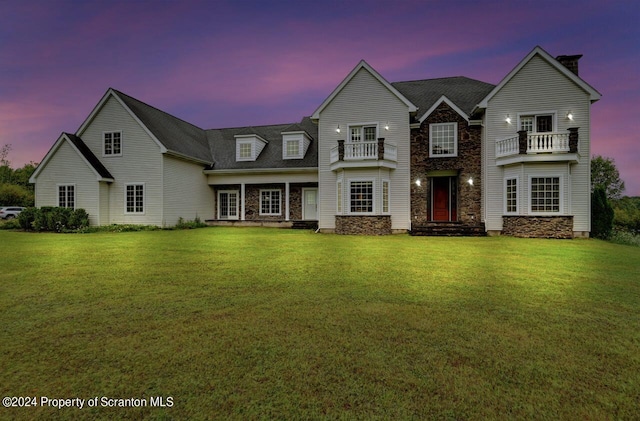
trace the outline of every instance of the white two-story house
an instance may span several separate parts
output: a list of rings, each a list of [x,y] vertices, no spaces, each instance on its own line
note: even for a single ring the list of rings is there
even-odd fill
[[[590,228],[590,107],[601,95],[578,76],[578,56],[553,57],[537,46],[496,85],[464,77],[389,82],[365,61],[359,63],[309,117],[287,124],[216,129],[201,129],[116,90],[109,89],[77,131],[61,135],[39,165],[30,181],[36,184],[36,205],[84,208],[95,225],[131,223],[171,226],[181,217],[187,220],[197,217],[213,224],[253,224],[283,226],[317,225],[321,232],[380,234],[407,232],[418,235],[459,234],[499,234],[565,238],[588,235]]]

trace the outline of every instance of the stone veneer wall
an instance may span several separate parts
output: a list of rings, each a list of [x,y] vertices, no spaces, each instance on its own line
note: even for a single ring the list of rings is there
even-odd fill
[[[387,235],[392,233],[391,226],[391,215],[359,216],[335,215],[335,233],[338,234],[383,235]]]
[[[285,193],[283,184],[261,184],[259,185],[245,185],[245,220],[285,220]],[[260,215],[260,190],[280,190],[280,209],[281,213],[278,215]]]
[[[535,238],[547,238],[568,239],[573,238],[573,216],[503,216],[503,227],[502,234],[516,237]]]
[[[481,222],[481,127],[469,126],[466,120],[443,101],[422,124],[420,128],[411,129],[411,219],[413,224],[419,224],[429,222],[430,183],[426,173],[433,171],[456,171],[458,175],[457,210],[458,220],[467,224],[474,225]],[[458,157],[429,158],[429,124],[458,122]],[[423,182],[420,187],[414,183],[418,178]],[[473,186],[469,185],[467,180],[473,178]]]

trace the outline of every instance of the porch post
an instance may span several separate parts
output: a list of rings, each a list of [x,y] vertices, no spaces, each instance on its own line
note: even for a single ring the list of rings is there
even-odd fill
[[[241,220],[244,221],[245,219],[245,183],[241,183],[241,192],[240,196],[241,208]]]
[[[285,196],[286,200],[285,205],[285,221],[289,221],[290,211],[290,183],[287,181],[285,184]]]
[[[519,150],[519,154],[527,154],[528,146],[528,132],[525,130],[521,130],[517,132],[518,134]]]
[[[573,153],[577,153],[578,151],[578,143],[579,139],[578,132],[579,128],[577,127],[573,127],[575,128],[568,128],[569,134],[569,152]]]

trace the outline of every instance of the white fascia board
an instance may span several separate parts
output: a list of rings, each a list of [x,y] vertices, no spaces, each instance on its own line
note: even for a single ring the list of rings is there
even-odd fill
[[[416,112],[418,108],[396,89],[387,81],[364,60],[361,60],[357,66],[353,69],[313,113],[311,117],[312,120],[319,120],[320,114],[324,109],[341,91],[359,71],[359,70],[364,69],[367,71],[407,106],[409,112]]]
[[[211,161],[207,161],[198,159],[172,150],[166,150],[166,155],[192,162],[199,164],[211,165],[214,163]]]
[[[36,180],[41,171],[45,168],[49,161],[55,154],[62,144],[62,143],[66,141],[78,155],[87,166],[95,175],[97,181],[104,181],[111,182],[115,181],[111,178],[105,178],[100,175],[97,171],[87,160],[65,133],[62,133],[58,139],[47,153],[41,163],[39,164],[29,180],[29,183],[36,184]]]
[[[218,175],[222,175],[263,174],[277,174],[275,173],[291,174],[314,173],[318,173],[318,167],[300,167],[296,168],[263,168],[241,169],[224,169],[218,170],[214,169],[210,170],[205,170],[204,174]]]
[[[443,101],[448,105],[468,122],[469,122],[469,116],[465,113],[449,99],[443,94],[425,113],[419,120],[420,123],[423,123],[431,114]]]
[[[538,55],[550,64],[557,70],[575,83],[590,95],[591,102],[594,102],[600,99],[601,94],[582,79],[580,77],[569,70],[538,45],[525,57],[525,58],[519,62],[486,97],[478,104],[477,108],[487,108],[489,101],[535,56]]]
[[[108,99],[113,96],[118,102],[140,126],[151,138],[157,145],[162,153],[166,153],[167,149],[156,137],[139,119],[132,110],[127,107],[126,105],[112,88],[109,88],[97,105],[96,105],[91,113],[76,132],[76,136],[81,137],[83,133],[98,113],[104,106]]]

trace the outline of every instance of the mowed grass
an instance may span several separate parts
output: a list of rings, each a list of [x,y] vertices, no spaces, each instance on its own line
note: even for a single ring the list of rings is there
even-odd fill
[[[640,415],[640,249],[594,240],[541,240],[506,238],[436,238],[335,236],[288,230],[249,228],[210,228],[197,230],[75,235],[0,232],[0,395],[60,398],[128,398],[173,397],[173,407],[111,408],[0,408],[0,419],[435,419],[637,419]]]

